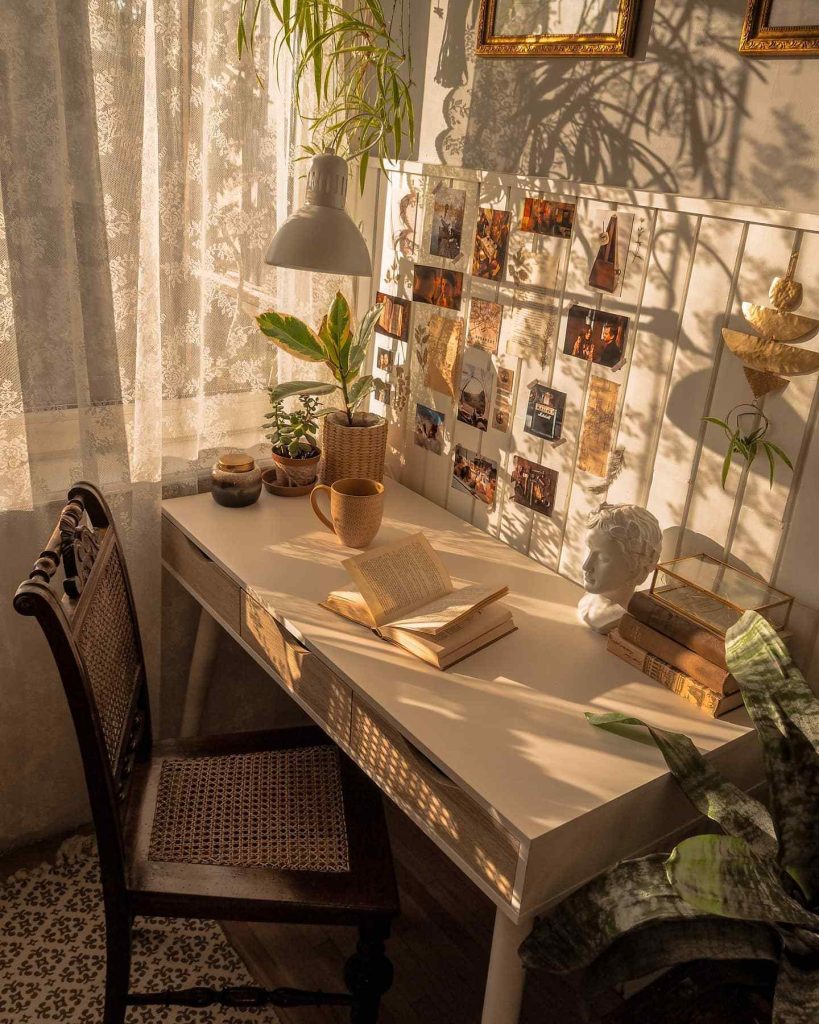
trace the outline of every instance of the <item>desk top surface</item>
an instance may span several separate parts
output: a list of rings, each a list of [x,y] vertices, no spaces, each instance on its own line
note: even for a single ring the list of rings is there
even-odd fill
[[[314,517],[308,498],[282,499],[264,493],[254,506],[236,510],[219,507],[207,493],[164,501],[163,513],[292,632],[446,772],[496,812],[525,839],[533,839],[650,782],[667,771],[656,748],[589,727],[583,712],[617,710],[642,717],[658,727],[687,733],[701,750],[709,751],[745,735],[751,728],[743,709],[714,721],[607,652],[605,640],[578,622],[575,609],[583,589],[393,481],[387,479],[384,521],[376,545],[422,529],[456,578],[508,584],[517,631],[442,673],[319,606],[318,602],[350,581],[340,562],[356,552],[342,546]]]

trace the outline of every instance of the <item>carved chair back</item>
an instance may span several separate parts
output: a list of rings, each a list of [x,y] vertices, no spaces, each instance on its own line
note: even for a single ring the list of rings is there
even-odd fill
[[[122,827],[127,806],[130,779],[135,763],[149,756],[151,745],[150,713],[145,667],[133,598],[123,554],[107,502],[92,484],[78,483],[68,492],[68,501],[48,542],[28,577],[15,592],[14,605],[19,614],[36,616],[48,640],[62,680],[78,738],[95,825],[106,898],[116,897],[126,886]]]

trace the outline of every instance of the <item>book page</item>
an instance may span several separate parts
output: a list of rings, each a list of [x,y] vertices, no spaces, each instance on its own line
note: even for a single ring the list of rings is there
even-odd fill
[[[450,626],[456,628],[462,624],[463,620],[477,614],[483,607],[506,594],[508,590],[506,586],[499,587],[492,584],[467,584],[456,588],[452,592],[426,604],[413,615],[400,618],[394,618],[389,621],[390,626],[414,632],[424,633],[436,636],[445,635]]]
[[[376,625],[381,625],[394,618],[408,615],[430,602],[449,594],[453,588],[451,578],[439,556],[422,533],[416,533],[395,542],[380,546],[342,562],[361,592]]]

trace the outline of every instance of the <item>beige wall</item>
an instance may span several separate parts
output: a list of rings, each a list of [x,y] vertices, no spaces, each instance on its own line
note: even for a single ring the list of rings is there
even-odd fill
[[[420,131],[417,158],[425,162],[509,172],[547,175],[574,180],[808,211],[819,211],[819,58],[765,60],[739,56],[737,49],[745,0],[643,0],[634,60],[600,60],[561,58],[474,58],[476,0],[450,0],[445,4],[412,2],[413,57],[418,88]]]

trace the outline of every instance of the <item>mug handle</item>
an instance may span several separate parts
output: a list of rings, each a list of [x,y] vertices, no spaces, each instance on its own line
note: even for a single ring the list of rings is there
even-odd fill
[[[336,533],[335,528],[331,520],[329,520],[319,508],[317,502],[317,497],[320,491],[326,491],[329,495],[331,492],[331,488],[323,484],[318,484],[313,489],[310,496],[310,500],[313,511],[320,520],[331,532]]]

